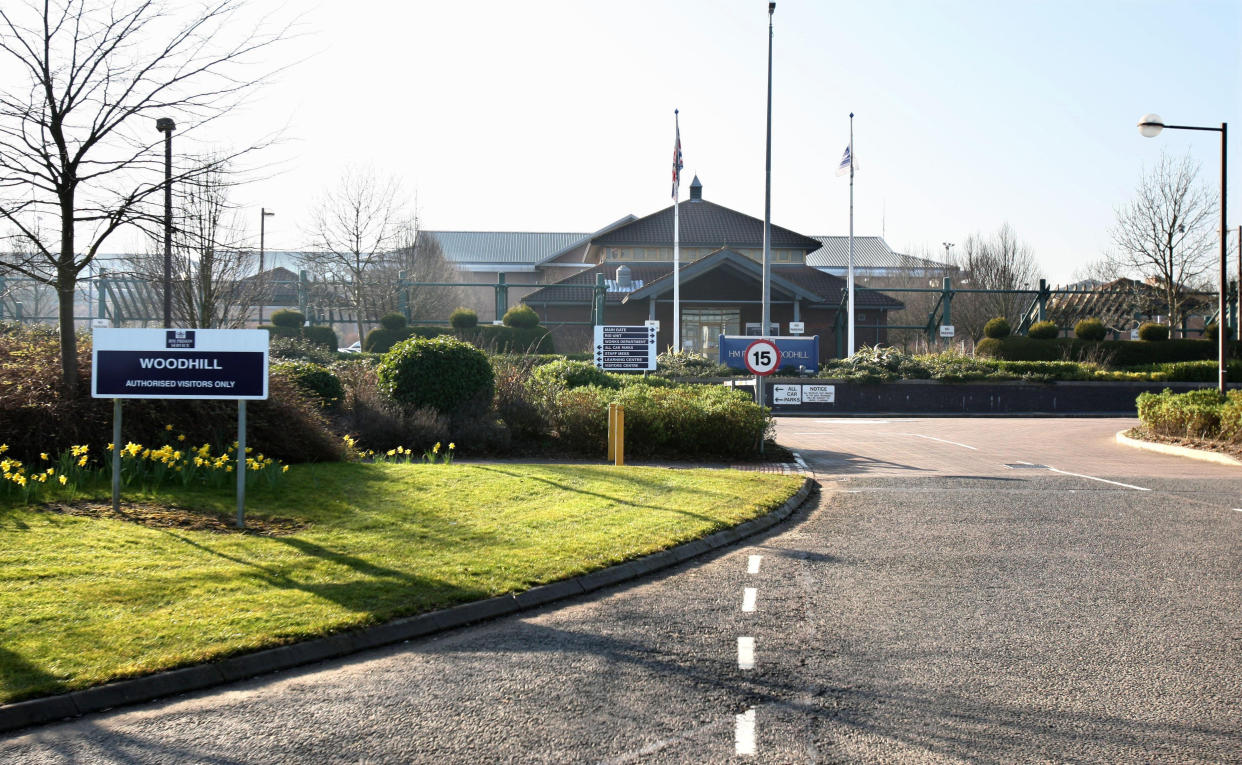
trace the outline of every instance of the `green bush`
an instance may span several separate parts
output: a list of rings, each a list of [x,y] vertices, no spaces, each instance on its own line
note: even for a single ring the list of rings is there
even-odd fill
[[[270,367],[273,373],[285,375],[301,390],[316,399],[323,408],[330,408],[337,406],[344,397],[344,388],[342,382],[333,371],[324,365],[301,361],[293,361],[274,364]]]
[[[587,386],[559,391],[553,409],[553,421],[559,442],[572,451],[593,456],[602,455],[606,449],[608,403],[616,401],[625,409],[625,454],[635,458],[701,456],[740,458],[756,456],[761,440],[769,434],[770,418],[746,393],[722,386],[708,385],[649,385],[636,382],[616,389]]]
[[[562,360],[541,365],[531,373],[532,383],[538,387],[564,389],[594,385],[606,388],[619,388],[620,384],[612,375],[596,367],[591,362]]]
[[[869,383],[890,381],[900,379],[930,379],[930,371],[913,356],[895,348],[877,345],[877,346],[859,348],[852,357],[845,359],[834,359],[825,364],[817,376],[821,378],[838,379]]]
[[[305,322],[305,316],[302,312],[287,309],[284,309],[273,312],[270,318],[271,324],[278,327],[298,329],[302,327]]]
[[[1220,434],[1222,409],[1226,399],[1216,389],[1204,389],[1175,394],[1166,388],[1161,394],[1143,393],[1137,399],[1138,416],[1144,427],[1154,433],[1171,437],[1214,438]]]
[[[1217,357],[1217,347],[1209,341],[1175,339],[1157,343],[1122,341],[1085,342],[1077,338],[1061,338],[1051,341],[1040,341],[1018,336],[1002,338],[983,338],[976,346],[976,355],[1014,361],[1049,361],[1106,358],[1112,368],[1124,368],[1169,362],[1207,360]]]
[[[1059,335],[1059,329],[1055,323],[1050,321],[1039,321],[1029,326],[1027,334],[1029,338],[1040,340],[1045,340],[1056,339]]]
[[[1215,322],[1207,324],[1204,330],[1204,338],[1213,343],[1217,343],[1219,335],[1219,325]]]
[[[307,361],[325,365],[333,362],[336,358],[335,347],[330,350],[319,344],[311,342],[304,338],[298,336],[290,337],[282,337],[273,335],[269,342],[269,355],[272,360]]]
[[[998,339],[1010,336],[1011,330],[1009,323],[1004,317],[996,317],[985,323],[984,332],[985,337]]]
[[[540,321],[539,317],[535,310],[524,304],[520,304],[508,310],[504,315],[502,321],[504,326],[525,329],[530,329],[539,325]]]
[[[1152,342],[1160,342],[1168,340],[1170,331],[1167,325],[1149,322],[1140,325],[1138,334],[1141,341]]]
[[[463,307],[460,307],[453,311],[449,318],[450,324],[454,329],[471,329],[477,327],[478,323],[478,313],[471,309]]]
[[[301,336],[310,343],[324,347],[335,351],[339,346],[339,340],[337,335],[331,327],[325,326],[306,326],[301,328]]]
[[[380,319],[380,324],[384,329],[393,330],[398,330],[406,327],[408,323],[404,314],[397,312],[390,312],[383,315]]]
[[[665,377],[729,377],[738,375],[739,371],[718,363],[717,359],[706,355],[688,351],[680,351],[670,350],[657,355],[657,365],[656,374]]]
[[[1098,342],[1104,340],[1107,335],[1107,329],[1101,320],[1097,318],[1088,318],[1077,322],[1074,328],[1075,336],[1081,340]]]
[[[400,342],[387,352],[377,369],[379,389],[408,410],[428,407],[449,415],[469,415],[487,411],[491,405],[495,382],[492,367],[483,353],[469,344],[446,335],[431,339],[413,338]]]

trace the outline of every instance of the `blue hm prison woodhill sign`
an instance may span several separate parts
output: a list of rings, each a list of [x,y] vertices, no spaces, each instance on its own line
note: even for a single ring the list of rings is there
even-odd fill
[[[160,329],[95,329],[93,335],[92,396],[100,398],[260,399],[268,399],[268,356],[269,334],[266,330]]]

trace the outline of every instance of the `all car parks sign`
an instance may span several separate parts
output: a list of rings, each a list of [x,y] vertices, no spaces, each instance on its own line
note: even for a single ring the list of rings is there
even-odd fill
[[[268,330],[162,329],[94,329],[93,337],[92,396],[99,398],[268,399]]]
[[[657,326],[606,326],[595,326],[594,343],[594,354],[595,366],[606,371],[652,371],[656,369],[656,340]]]

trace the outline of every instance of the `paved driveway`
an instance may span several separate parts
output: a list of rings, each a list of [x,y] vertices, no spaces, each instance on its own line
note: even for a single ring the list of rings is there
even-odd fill
[[[28,731],[0,742],[2,762],[813,762],[1242,761],[1242,563],[1242,470],[1135,451],[1110,440],[1126,420],[789,420],[779,422],[780,440],[798,449],[824,485],[819,499],[774,533],[663,575],[541,611],[218,690]]]

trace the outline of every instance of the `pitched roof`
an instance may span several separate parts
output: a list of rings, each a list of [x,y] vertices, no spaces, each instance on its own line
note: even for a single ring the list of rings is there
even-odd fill
[[[473,264],[520,265],[532,266],[558,254],[589,237],[590,233],[534,232],[435,231],[424,231],[423,234],[433,236],[439,243],[444,256],[450,263],[460,266]]]
[[[847,283],[839,277],[799,264],[772,264],[773,284],[793,293],[814,304],[836,306],[842,303]],[[606,284],[615,278],[618,263],[606,263],[575,274],[552,285],[546,285],[524,298],[524,302],[538,304],[589,304],[593,297],[593,287],[598,273],[604,275]],[[605,299],[607,304],[621,304],[633,295],[637,300],[653,293],[660,294],[671,288],[672,263],[646,262],[624,264],[630,269],[634,286],[633,290],[621,291],[609,286]],[[683,286],[695,276],[727,263],[736,264],[735,258],[755,263],[736,252],[722,251],[705,258],[681,266]],[[880,308],[886,310],[898,310],[904,306],[901,302],[881,292],[863,288],[856,288],[856,298],[859,308]],[[755,274],[760,267],[756,262]]]
[[[763,243],[763,221],[753,217],[705,200],[698,199],[682,202],[678,208],[680,245],[695,247],[761,247]],[[670,206],[593,239],[593,244],[608,246],[669,246],[672,242],[674,206]],[[778,226],[772,225],[772,247],[809,251],[820,248],[819,241]]]
[[[864,269],[924,270],[938,270],[945,271],[956,270],[953,266],[940,262],[898,253],[892,250],[882,237],[868,236],[854,236],[854,267]],[[807,265],[818,268],[847,269],[849,257],[849,236],[825,236],[817,235],[812,237],[821,243],[822,247],[806,257]]]

